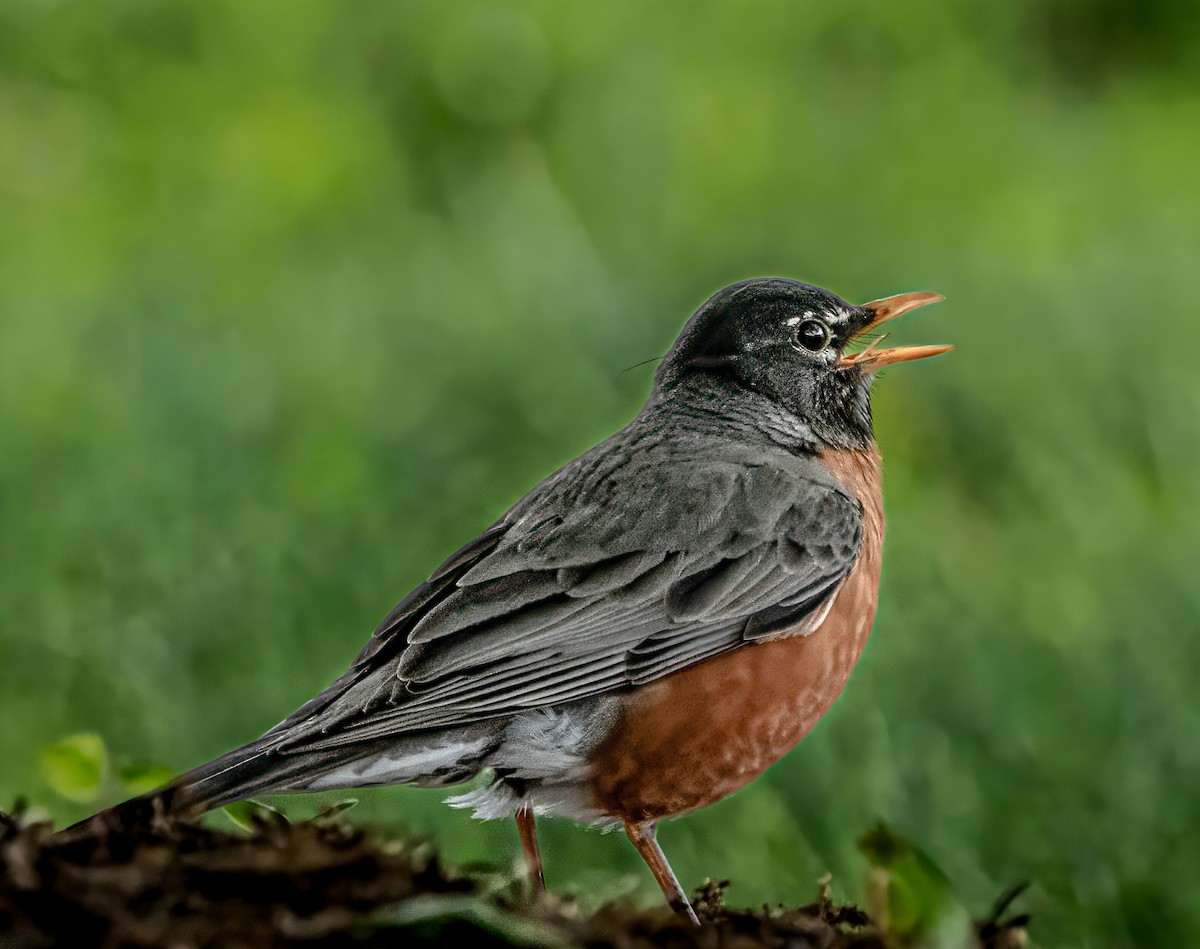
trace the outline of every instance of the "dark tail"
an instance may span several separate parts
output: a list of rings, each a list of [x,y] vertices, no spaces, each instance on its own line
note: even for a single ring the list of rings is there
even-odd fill
[[[59,832],[56,837],[68,840],[122,827],[151,827],[172,819],[193,819],[208,811],[261,793],[299,790],[305,778],[310,778],[331,766],[329,761],[294,746],[283,752],[282,747],[294,738],[312,718],[343,694],[344,690],[362,675],[362,670],[353,667],[328,688],[256,740],[181,775],[162,787],[109,808]]]
[[[121,828],[161,826],[171,819],[189,819],[198,817],[205,812],[268,791],[287,791],[291,783],[323,770],[308,753],[300,752],[280,753],[281,734],[273,732],[181,775],[162,787],[109,808],[61,831],[56,836],[62,839],[75,839]]]

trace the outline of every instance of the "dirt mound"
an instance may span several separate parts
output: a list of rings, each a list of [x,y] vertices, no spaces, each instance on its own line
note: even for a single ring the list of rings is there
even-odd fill
[[[375,947],[404,945],[648,947],[790,947],[800,949],[890,949],[894,944],[874,931],[866,914],[854,907],[836,906],[826,897],[794,910],[731,910],[723,905],[721,885],[709,883],[697,893],[696,908],[705,925],[695,930],[664,907],[640,907],[628,902],[611,903],[588,915],[568,900],[552,896],[532,902],[516,884],[498,885],[496,875],[445,868],[428,845],[391,842],[334,817],[301,823],[258,819],[248,835],[181,823],[156,827],[107,829],[103,834],[65,842],[52,836],[50,825],[0,814],[0,948],[21,949],[66,945],[116,947]],[[994,949],[1024,945],[1021,930],[993,923],[979,943]]]

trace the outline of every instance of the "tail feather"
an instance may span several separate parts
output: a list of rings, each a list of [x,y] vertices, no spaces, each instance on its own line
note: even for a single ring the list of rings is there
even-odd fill
[[[193,819],[210,810],[260,794],[413,783],[423,786],[444,786],[468,780],[478,772],[487,756],[502,743],[506,719],[485,720],[461,728],[397,734],[373,734],[358,740],[344,739],[335,749],[311,740],[311,723],[294,718],[257,739],[185,773],[160,788],[111,807],[58,833],[59,838],[67,841],[119,828],[158,826],[173,818]]]
[[[204,812],[286,784],[289,776],[312,766],[304,754],[281,756],[278,752],[279,737],[264,737],[223,755],[180,776],[155,793],[165,797],[168,813],[178,816],[196,816]]]
[[[288,791],[290,783],[300,781],[324,769],[304,752],[281,754],[278,749],[282,737],[277,734],[269,734],[179,776],[164,786],[106,809],[60,832],[61,837],[70,838],[90,833],[104,827],[152,826],[170,818],[195,818],[207,811],[262,793]]]

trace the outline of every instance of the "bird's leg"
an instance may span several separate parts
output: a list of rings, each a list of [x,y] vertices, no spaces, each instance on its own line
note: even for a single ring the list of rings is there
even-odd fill
[[[535,897],[545,892],[544,875],[537,838],[534,812],[529,805],[521,805],[517,810],[515,815],[521,841],[526,859],[531,890]]]
[[[698,927],[700,922],[684,891],[678,881],[656,839],[656,828],[654,822],[635,823],[625,822],[625,828],[627,835],[650,869],[672,909]]]

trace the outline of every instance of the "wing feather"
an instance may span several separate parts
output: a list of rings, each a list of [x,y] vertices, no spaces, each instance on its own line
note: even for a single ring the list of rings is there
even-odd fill
[[[644,451],[640,464],[582,458],[540,486],[488,532],[462,549],[389,615],[346,675],[310,711],[307,727],[296,728],[281,750],[319,749],[420,729],[463,724],[648,682],[766,636],[812,633],[856,560],[862,543],[862,507],[813,460],[762,449],[757,455],[716,461],[656,457]]]

